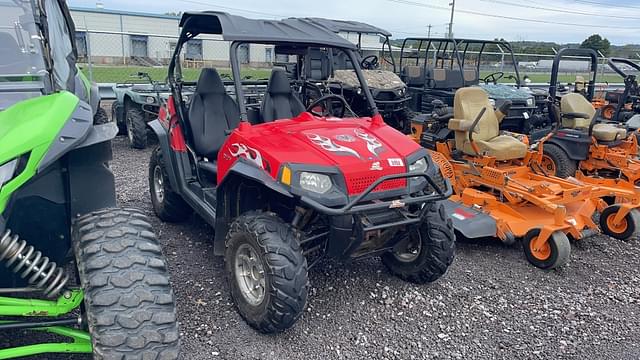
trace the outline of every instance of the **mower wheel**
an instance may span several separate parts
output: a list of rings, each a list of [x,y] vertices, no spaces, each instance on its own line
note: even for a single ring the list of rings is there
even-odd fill
[[[409,238],[401,243],[406,244],[400,249],[395,249],[382,255],[382,262],[393,274],[406,281],[420,284],[432,282],[441,277],[452,263],[455,256],[455,238],[453,226],[451,220],[446,216],[443,205],[438,203],[429,203],[426,218],[416,231],[412,231],[408,234]]]
[[[543,144],[543,151],[544,153],[542,166],[545,171],[550,175],[556,176],[561,178],[565,178],[575,176],[577,171],[578,165],[576,161],[570,159],[567,153],[560,147],[554,144]]]
[[[533,249],[533,241],[540,235],[540,228],[529,230],[522,240],[523,249],[526,257],[529,262],[540,269],[554,269],[563,266],[568,262],[571,251],[571,246],[568,238],[562,231],[555,231],[540,249]]]
[[[620,205],[613,205],[604,209],[600,215],[600,228],[605,234],[620,240],[627,240],[637,235],[640,228],[640,211],[636,209],[631,210],[622,220],[619,225],[614,223],[614,219],[620,208]]]
[[[152,205],[155,213],[161,220],[168,222],[178,222],[186,220],[192,214],[193,210],[173,188],[169,181],[169,177],[167,173],[167,168],[163,158],[162,148],[156,147],[152,153],[149,164],[149,186]]]
[[[137,149],[144,149],[147,145],[147,126],[145,120],[146,116],[143,110],[136,105],[132,104],[127,106],[125,117],[127,132],[131,147]]]
[[[232,297],[240,314],[250,326],[264,333],[272,333],[284,331],[292,326],[302,314],[307,300],[308,284],[307,263],[293,228],[284,222],[274,213],[256,211],[243,214],[234,220],[226,237],[225,266]]]
[[[84,291],[84,317],[93,342],[93,359],[178,359],[180,345],[174,294],[171,288],[166,260],[150,223],[141,211],[133,209],[106,209],[85,215],[77,219],[73,225],[73,246],[81,284]]]
[[[94,125],[101,125],[106,124],[110,122],[110,120],[106,111],[103,107],[98,107],[98,108],[94,116]]]

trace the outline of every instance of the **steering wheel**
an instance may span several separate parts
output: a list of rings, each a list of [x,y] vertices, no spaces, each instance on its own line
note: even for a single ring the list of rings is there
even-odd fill
[[[498,71],[500,72],[495,72],[488,75],[483,78],[483,80],[485,84],[489,84],[491,82],[495,83],[493,84],[497,84],[497,82],[505,76],[504,72],[502,72]]]
[[[328,116],[335,116],[340,118],[344,117],[344,115],[347,109],[352,112],[348,103],[345,98],[339,95],[335,94],[328,94],[319,98],[314,101],[307,107],[306,111],[314,115],[323,117]],[[318,113],[314,111],[315,106],[322,104],[333,104],[327,100],[336,99],[342,103],[341,111],[338,117],[330,111],[333,110],[333,106],[331,105],[329,111],[328,106],[323,106],[323,113]]]
[[[379,60],[377,55],[372,55],[367,56],[362,59],[360,64],[362,68],[369,70],[377,69],[379,65]]]

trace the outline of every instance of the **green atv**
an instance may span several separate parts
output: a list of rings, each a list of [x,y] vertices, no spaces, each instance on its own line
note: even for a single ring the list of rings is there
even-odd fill
[[[91,353],[95,359],[174,359],[178,357],[179,341],[174,298],[161,248],[146,217],[138,210],[116,208],[114,176],[107,165],[112,156],[110,141],[118,131],[113,122],[104,123],[85,99],[91,100],[91,85],[78,72],[75,62],[74,27],[64,0],[11,0],[0,3],[0,89],[0,221],[0,360],[46,353]]]

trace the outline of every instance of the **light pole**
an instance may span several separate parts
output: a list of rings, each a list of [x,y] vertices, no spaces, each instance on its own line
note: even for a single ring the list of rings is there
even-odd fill
[[[452,2],[448,4],[451,6],[451,12],[449,25],[448,29],[449,29],[448,33],[448,37],[451,38],[453,38],[453,32],[452,30],[453,22],[455,7],[455,0],[452,0]]]

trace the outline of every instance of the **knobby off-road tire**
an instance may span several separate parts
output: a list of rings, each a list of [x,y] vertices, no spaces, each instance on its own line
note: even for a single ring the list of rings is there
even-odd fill
[[[575,161],[570,159],[567,153],[563,149],[558,146],[554,144],[543,144],[543,151],[544,155],[550,159],[555,165],[555,174],[549,173],[549,175],[553,175],[561,178],[565,178],[575,176],[579,164]]]
[[[111,114],[112,122],[113,120],[116,124],[118,128],[118,135],[127,135],[127,130],[126,123],[125,119],[119,118],[117,113],[117,109],[116,102],[114,102],[111,107]]]
[[[412,253],[394,251],[382,254],[382,263],[395,275],[406,281],[420,284],[432,282],[441,277],[452,263],[455,256],[455,238],[453,226],[451,220],[446,216],[443,205],[434,202],[426,204],[429,208],[423,222],[419,227],[419,233],[414,231],[411,235],[420,245],[414,247]]]
[[[144,149],[147,145],[147,135],[146,114],[139,106],[132,104],[127,107],[125,117],[127,132],[130,142],[131,147],[137,149]]]
[[[170,286],[167,264],[157,240],[147,219],[138,209],[107,209],[88,214],[77,219],[73,226],[73,246],[80,279],[85,297],[86,320],[92,339],[94,359],[177,359],[180,345],[174,294]]]
[[[281,332],[291,327],[301,315],[305,307],[309,286],[306,261],[296,235],[290,225],[284,223],[276,214],[256,211],[242,214],[232,223],[226,239],[225,266],[232,297],[241,315],[251,327],[265,333]],[[242,285],[241,262],[238,255],[251,250],[257,257],[255,264],[262,269],[264,276],[264,289],[262,299],[247,295]]]
[[[638,209],[634,209],[629,212],[618,225],[613,224],[613,220],[620,209],[620,205],[613,205],[604,209],[600,215],[599,221],[601,230],[605,234],[620,240],[627,240],[633,237],[637,237],[640,230],[640,212]]]
[[[94,115],[94,119],[93,121],[94,125],[101,125],[106,124],[110,122],[110,120],[106,111],[103,107],[99,107]]]
[[[148,175],[151,200],[155,214],[162,220],[168,222],[178,222],[186,220],[192,214],[193,210],[184,200],[172,187],[170,183],[166,164],[163,157],[163,153],[161,147],[156,147],[152,153],[149,164],[149,171]]]

